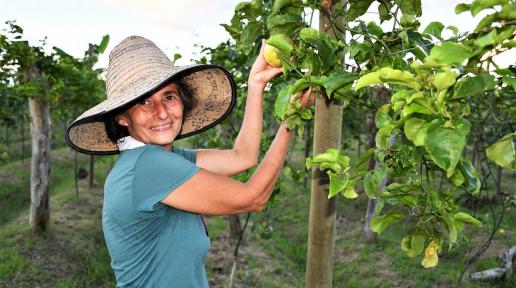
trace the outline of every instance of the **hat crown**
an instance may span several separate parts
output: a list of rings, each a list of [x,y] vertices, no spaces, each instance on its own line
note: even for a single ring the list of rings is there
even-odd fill
[[[134,93],[141,94],[145,92],[152,86],[160,82],[172,72],[170,71],[176,69],[173,63],[165,54],[162,50],[157,47],[155,43],[141,36],[130,36],[117,45],[110,54],[106,80],[106,90],[107,98],[132,97]],[[133,92],[128,95],[128,91]]]

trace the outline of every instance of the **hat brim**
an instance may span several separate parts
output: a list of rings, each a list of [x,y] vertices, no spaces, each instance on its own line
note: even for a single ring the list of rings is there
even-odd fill
[[[69,146],[81,153],[97,155],[110,155],[119,153],[117,145],[108,138],[105,126],[106,116],[129,105],[142,98],[148,97],[167,84],[180,79],[192,90],[193,97],[197,99],[197,104],[184,119],[181,132],[174,140],[180,139],[192,136],[207,130],[223,121],[232,110],[236,102],[236,87],[233,79],[227,70],[217,65],[201,64],[183,66],[178,70],[173,71],[146,91],[120,99],[108,99],[89,109],[76,119],[67,129],[65,133],[65,140]]]

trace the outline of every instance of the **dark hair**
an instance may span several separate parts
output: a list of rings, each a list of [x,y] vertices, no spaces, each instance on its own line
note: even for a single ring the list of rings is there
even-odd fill
[[[116,143],[118,139],[129,136],[128,128],[119,124],[116,120],[116,116],[126,111],[144,98],[150,97],[154,92],[151,92],[146,96],[139,98],[124,106],[109,113],[104,119],[105,127],[107,134],[108,138],[112,141]],[[194,98],[191,88],[181,79],[177,81],[173,81],[166,84],[175,83],[177,86],[180,98],[183,105],[183,121],[197,104],[197,99]],[[156,92],[159,88],[155,90]]]

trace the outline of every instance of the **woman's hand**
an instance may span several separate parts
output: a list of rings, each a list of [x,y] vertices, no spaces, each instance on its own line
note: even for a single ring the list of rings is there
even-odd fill
[[[262,46],[261,44],[260,52],[255,61],[251,69],[248,80],[248,84],[250,88],[256,87],[263,91],[267,83],[277,75],[284,71],[282,68],[275,68],[271,66],[265,61],[264,54],[265,40],[262,40]]]
[[[292,101],[297,101],[302,105],[307,108],[309,108],[314,105],[316,93],[313,92],[312,86],[311,85],[308,89],[301,92],[296,93],[292,98]]]

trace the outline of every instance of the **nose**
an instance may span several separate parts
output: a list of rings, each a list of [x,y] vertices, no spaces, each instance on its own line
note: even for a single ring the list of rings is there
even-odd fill
[[[168,114],[166,109],[165,104],[160,101],[157,101],[155,108],[155,113],[157,118],[160,119],[166,119],[168,118]]]

